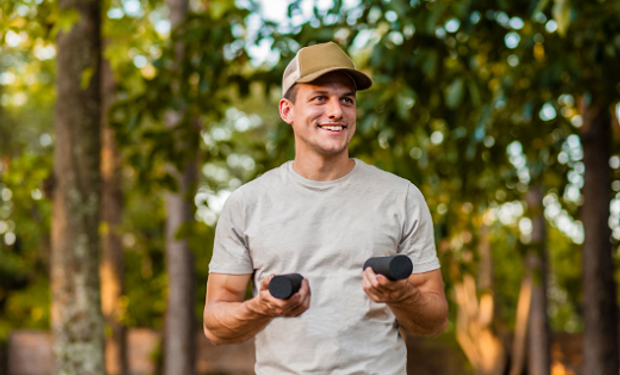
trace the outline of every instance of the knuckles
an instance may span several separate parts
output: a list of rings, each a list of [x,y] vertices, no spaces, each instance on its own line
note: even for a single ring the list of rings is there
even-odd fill
[[[300,315],[308,309],[310,305],[310,300],[309,295],[305,296],[295,296],[288,300],[273,300],[273,297],[269,297],[265,300],[266,312],[269,315],[275,317],[295,317]]]

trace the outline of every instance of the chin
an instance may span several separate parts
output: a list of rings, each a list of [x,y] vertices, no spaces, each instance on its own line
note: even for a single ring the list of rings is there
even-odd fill
[[[346,148],[332,149],[324,149],[320,150],[320,153],[325,156],[330,157],[334,157],[339,156],[346,153],[347,152],[347,148],[345,147]]]

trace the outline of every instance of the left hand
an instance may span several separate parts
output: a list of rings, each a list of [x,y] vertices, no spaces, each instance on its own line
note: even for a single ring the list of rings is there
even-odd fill
[[[374,272],[370,266],[364,270],[362,282],[362,287],[366,294],[375,302],[392,303],[400,302],[419,291],[405,279],[393,281],[382,275]]]

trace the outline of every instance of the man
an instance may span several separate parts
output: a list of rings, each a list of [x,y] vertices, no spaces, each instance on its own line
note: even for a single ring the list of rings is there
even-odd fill
[[[210,267],[204,315],[204,334],[216,345],[234,343],[256,337],[256,374],[261,375],[296,374],[406,374],[406,351],[398,326],[411,333],[435,337],[445,328],[447,320],[447,304],[435,249],[431,217],[420,191],[408,181],[349,157],[348,145],[356,130],[356,91],[369,88],[372,84],[370,78],[356,69],[349,57],[333,42],[301,49],[286,69],[283,79],[284,98],[279,103],[280,116],[293,128],[296,150],[294,161],[286,163],[236,190],[227,201],[217,225],[213,258]],[[413,260],[413,274],[406,280],[394,281],[361,267],[369,257],[405,254]],[[268,285],[275,274],[300,273],[305,277],[300,290],[286,301],[270,296]],[[253,283],[253,298],[243,301],[250,278]]]

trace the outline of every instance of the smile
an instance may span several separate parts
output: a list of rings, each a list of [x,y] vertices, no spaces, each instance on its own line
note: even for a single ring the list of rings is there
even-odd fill
[[[322,129],[333,131],[340,131],[346,128],[346,126],[340,125],[317,125]]]

